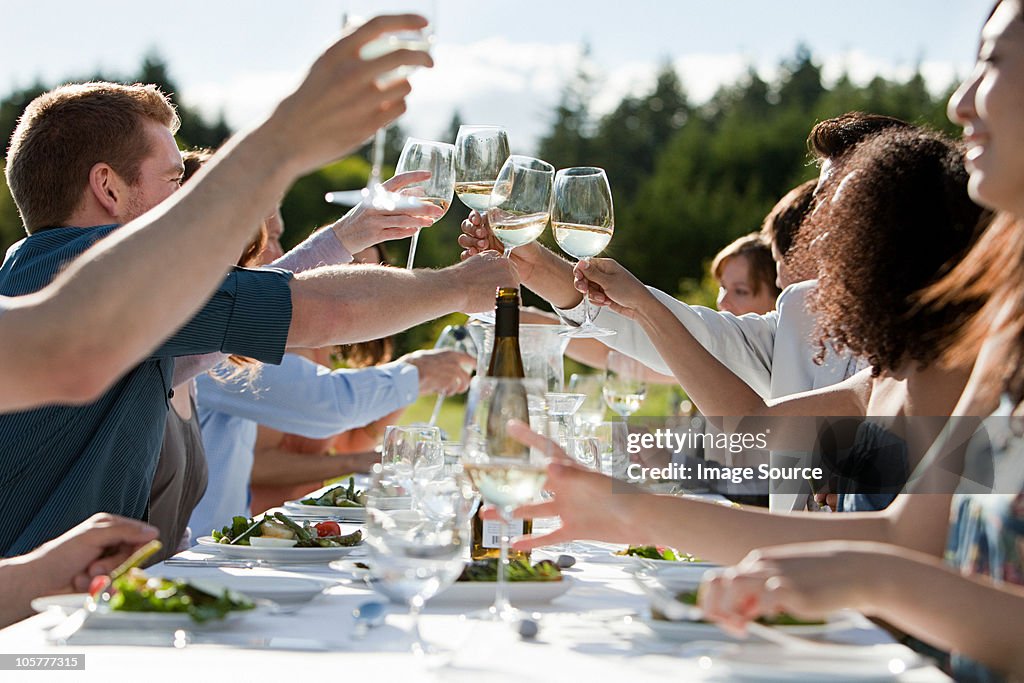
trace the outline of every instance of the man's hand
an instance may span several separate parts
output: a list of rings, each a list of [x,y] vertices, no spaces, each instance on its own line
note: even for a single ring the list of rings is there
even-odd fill
[[[452,350],[439,349],[416,351],[403,356],[397,360],[416,366],[419,372],[419,395],[432,394],[441,394],[450,395],[462,393],[468,389],[472,373],[476,366],[476,359],[467,354]]]
[[[460,310],[465,313],[474,313],[494,309],[495,293],[498,287],[517,287],[520,281],[514,260],[503,257],[495,251],[486,251],[464,260],[460,263],[441,271],[449,274],[452,279],[452,286],[457,288],[463,299]]]
[[[458,239],[458,243],[463,249],[460,258],[464,260],[482,252],[490,250],[503,252],[505,247],[494,235],[489,226],[486,216],[475,211],[471,211],[468,217],[461,224],[462,233]],[[543,246],[535,241],[526,245],[520,246],[513,251],[510,257],[515,263],[523,283],[529,285],[528,280],[532,275]]]
[[[606,258],[594,258],[587,261],[579,261],[574,268],[574,285],[577,290],[587,296],[592,303],[609,307],[614,311],[630,319],[636,319],[638,311],[646,304],[656,300],[644,284],[616,261]]]
[[[37,595],[86,591],[92,578],[99,575],[107,574],[123,562],[135,550],[158,536],[158,530],[140,521],[102,513],[97,514],[60,536],[40,546],[25,557],[33,565],[35,578],[34,591]]]
[[[266,137],[280,146],[278,157],[294,164],[293,173],[297,176],[339,158],[358,147],[378,129],[393,121],[406,110],[405,98],[411,90],[406,78],[381,82],[381,77],[402,66],[433,66],[432,58],[424,51],[400,49],[373,59],[362,60],[359,50],[384,33],[422,30],[428,23],[419,15],[406,14],[374,17],[328,48],[313,64],[299,87],[280,104],[266,124],[272,134]]]
[[[410,237],[420,229],[431,225],[444,214],[441,208],[425,202],[415,208],[397,208],[393,210],[378,209],[364,201],[355,207],[335,223],[331,227],[343,247],[352,255],[382,242]],[[382,184],[388,191],[397,192],[409,185],[430,179],[430,171],[414,171],[396,175]]]

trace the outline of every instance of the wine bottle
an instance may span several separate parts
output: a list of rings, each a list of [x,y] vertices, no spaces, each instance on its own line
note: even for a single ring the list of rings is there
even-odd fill
[[[517,288],[498,288],[496,298],[494,340],[487,373],[488,377],[520,379],[525,377],[519,342],[519,296]],[[514,417],[529,424],[528,400],[525,390],[521,387],[506,386],[500,388],[492,400],[487,426],[489,447],[496,456],[529,459],[529,449],[505,433],[507,421]],[[471,555],[473,559],[499,558],[500,550],[500,523],[496,521],[483,521],[478,512],[473,518]],[[514,520],[508,526],[508,532],[511,537],[532,533],[532,520]],[[509,549],[508,560],[529,560],[530,552]]]

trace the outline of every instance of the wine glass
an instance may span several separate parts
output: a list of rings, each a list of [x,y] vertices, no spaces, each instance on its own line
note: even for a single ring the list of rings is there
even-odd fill
[[[477,377],[471,382],[466,409],[462,462],[464,470],[485,502],[497,507],[500,513],[500,544],[495,601],[484,617],[507,621],[515,619],[518,612],[509,604],[506,591],[505,576],[508,553],[508,525],[514,508],[537,499],[543,487],[549,455],[522,445],[506,433],[509,419],[517,419],[529,424],[530,404],[543,404],[544,383],[536,379]]]
[[[610,408],[621,417],[627,418],[639,409],[646,395],[645,367],[639,360],[613,350],[608,353],[603,390],[603,397]]]
[[[548,416],[551,420],[549,427],[549,435],[560,444],[564,444],[569,439],[575,437],[576,433],[574,422],[575,415],[587,398],[585,394],[569,393],[549,393],[544,394],[548,409]]]
[[[384,468],[376,465],[366,495],[366,544],[370,566],[368,582],[374,589],[394,602],[408,607],[411,619],[412,652],[419,656],[429,651],[419,631],[419,614],[427,600],[454,582],[462,571],[468,521],[473,509],[471,488],[454,478],[412,486]]]
[[[433,479],[443,470],[444,458],[441,442],[441,433],[439,427],[423,425],[401,426],[386,426],[382,451],[382,465],[385,470],[407,481],[421,481]]]
[[[455,170],[456,174],[455,193],[466,206],[481,213],[485,212],[490,208],[492,191],[499,172],[509,155],[509,145],[507,133],[502,127],[486,125],[461,125],[457,134],[456,143]]]
[[[555,173],[553,166],[545,161],[521,155],[513,155],[508,157],[501,169],[493,187],[490,207],[487,212],[488,222],[493,234],[504,245],[504,257],[508,259],[514,248],[531,243],[539,237],[548,223],[550,216],[553,181]]]
[[[409,137],[406,141],[396,167],[396,174],[414,171],[429,171],[431,175],[429,179],[408,185],[399,192],[401,194],[438,207],[446,213],[453,199],[455,178],[454,161],[455,145]],[[412,269],[419,235],[418,231],[412,236],[406,268]],[[435,224],[445,213],[434,219]]]
[[[573,393],[584,394],[586,398],[575,414],[576,422],[581,423],[579,431],[585,435],[592,435],[593,428],[604,420],[605,410],[605,404],[603,398],[603,375],[597,374],[571,374],[568,390]]]
[[[565,450],[569,457],[583,467],[593,470],[599,470],[601,452],[599,440],[595,437],[572,436],[565,441]]]
[[[326,193],[325,201],[345,206],[354,206],[365,201],[374,208],[391,211],[402,208],[415,208],[419,205],[417,200],[399,193],[389,191],[382,186],[382,176],[387,126],[375,131],[371,153],[371,168],[366,187],[360,190],[341,191]],[[427,18],[430,24],[419,31],[403,31],[384,34],[363,46],[360,52],[360,59],[371,60],[401,49],[429,51],[433,43],[433,25],[436,6],[431,0],[415,10]],[[346,13],[342,21],[344,31],[350,32],[364,23],[367,18]],[[383,76],[378,82],[385,84],[399,78],[406,78],[415,68],[401,67]]]
[[[611,192],[605,170],[595,167],[573,167],[559,170],[554,180],[554,199],[551,212],[552,225],[555,241],[564,252],[580,260],[588,261],[606,248],[614,232],[614,213]],[[588,297],[584,296],[585,321],[580,327],[563,332],[566,336],[588,338],[614,335],[615,331],[598,327],[593,323],[591,306]]]

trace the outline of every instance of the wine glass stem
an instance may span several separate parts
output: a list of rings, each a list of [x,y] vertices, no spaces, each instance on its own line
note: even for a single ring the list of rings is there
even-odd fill
[[[382,127],[377,130],[375,134],[371,157],[372,164],[370,175],[367,186],[372,189],[380,184],[381,180],[386,138],[386,127]]]
[[[417,596],[410,601],[410,615],[411,621],[410,634],[412,638],[412,652],[418,656],[425,654],[426,648],[420,630],[420,615],[424,602],[421,597]]]
[[[509,529],[507,521],[510,511],[502,508],[500,516],[500,546],[498,563],[495,600],[492,609],[497,616],[501,617],[511,610],[511,606],[508,600],[506,590],[506,567],[508,560]]]
[[[587,328],[593,327],[591,306],[588,294],[584,294],[583,296],[585,319],[582,327]],[[583,261],[589,265],[590,259],[588,258],[584,258]]]
[[[411,270],[413,267],[414,259],[417,247],[420,230],[416,230],[418,231],[412,236],[410,244],[406,268]]]
[[[504,250],[503,257],[507,259],[509,259],[514,247],[510,247],[506,246]]]

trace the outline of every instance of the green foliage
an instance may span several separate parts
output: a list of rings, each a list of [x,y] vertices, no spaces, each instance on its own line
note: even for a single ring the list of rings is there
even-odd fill
[[[773,82],[765,82],[753,69],[700,106],[693,105],[669,60],[664,62],[649,93],[626,97],[605,116],[595,118],[590,111],[594,85],[585,50],[552,115],[550,132],[541,138],[537,154],[559,167],[594,164],[607,170],[614,194],[617,230],[606,254],[620,260],[642,280],[698,304],[713,305],[717,288],[706,269],[714,254],[733,239],[758,228],[765,214],[788,189],[817,173],[806,152],[805,139],[815,122],[853,110],[888,114],[957,134],[944,115],[949,92],[933,98],[919,72],[904,83],[878,78],[861,87],[844,76],[827,89],[822,83],[820,70],[806,46],[799,46]],[[323,201],[325,192],[363,187],[369,171],[369,142],[359,153],[300,179],[283,199],[284,245],[293,247],[314,229],[337,219],[344,210]],[[421,233],[416,258],[416,267],[441,267],[457,262],[460,250],[455,240],[466,211],[457,201],[447,216]],[[219,146],[230,132],[222,116],[211,122],[192,106],[175,98],[183,122],[177,138],[182,146]],[[6,142],[26,104],[50,86],[37,83],[0,98],[0,136]],[[178,90],[166,64],[156,55],[147,55],[137,73],[125,79],[95,74],[89,78],[157,83],[171,94]],[[6,186],[0,181],[0,248],[5,248],[24,233]],[[398,338],[399,353],[431,345],[443,326],[462,317],[453,316],[411,329]],[[406,134],[393,126],[386,135],[385,178],[393,171]],[[386,245],[392,264],[405,265],[409,239]],[[462,117],[456,111],[446,131],[437,132],[444,140],[453,141]],[[524,291],[525,304],[541,303],[531,292]]]

